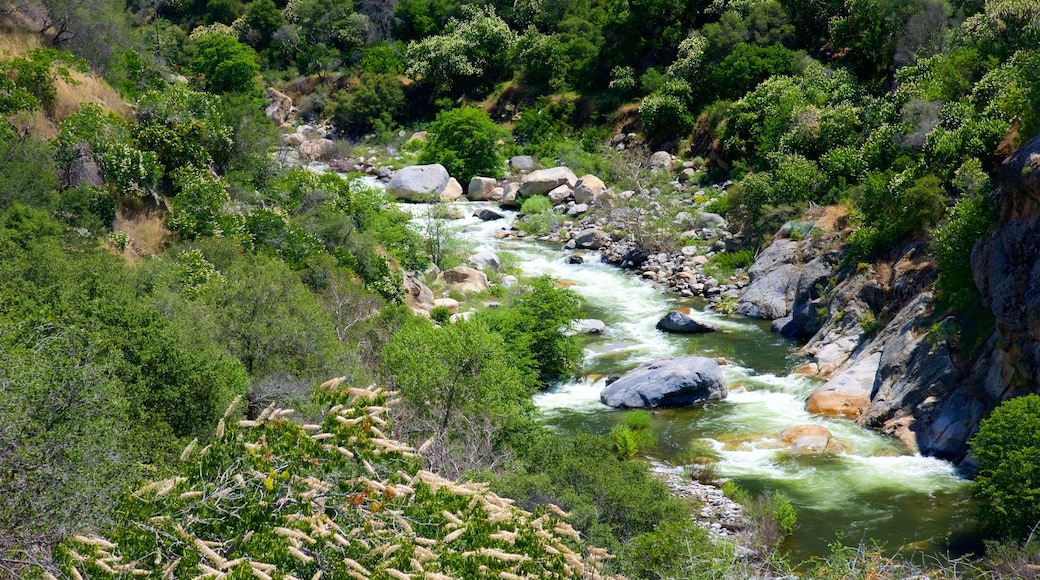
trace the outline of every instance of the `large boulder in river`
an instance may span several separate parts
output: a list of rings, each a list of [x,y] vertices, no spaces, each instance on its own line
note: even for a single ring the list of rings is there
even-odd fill
[[[486,201],[490,198],[491,192],[497,187],[497,181],[493,178],[487,177],[475,176],[469,183],[466,195],[470,201]]]
[[[524,176],[521,181],[518,197],[526,199],[536,195],[544,195],[562,185],[574,188],[577,182],[577,178],[571,169],[561,166],[553,168],[534,171]]]
[[[439,164],[411,166],[402,168],[395,173],[388,184],[387,189],[390,195],[398,199],[406,201],[430,201],[434,199],[438,199],[441,193],[449,183],[450,177],[445,167]]]
[[[812,392],[806,402],[806,410],[811,413],[823,416],[856,419],[866,411],[870,404],[873,386],[880,362],[881,354],[876,352],[857,360],[830,379],[829,381]]]
[[[596,250],[609,246],[612,242],[611,236],[601,230],[594,228],[590,228],[581,231],[576,234],[568,244],[569,248],[573,242],[573,248]]]
[[[728,393],[724,385],[720,365],[713,359],[695,356],[661,359],[640,365],[606,387],[599,398],[606,405],[617,408],[636,408],[679,407],[724,399]]]
[[[490,287],[487,276],[482,272],[473,268],[465,266],[459,266],[445,271],[440,274],[438,278],[448,285],[454,290],[466,293],[473,292],[480,292]]]
[[[797,454],[810,454],[814,455],[825,454],[838,454],[847,450],[846,445],[835,437],[828,429],[820,425],[810,424],[796,425],[782,431],[777,437],[778,441],[785,447]]]
[[[657,324],[656,328],[661,331],[673,333],[706,333],[718,331],[718,326],[712,323],[699,321],[691,317],[692,309],[684,307],[669,311]]]
[[[457,200],[462,196],[463,192],[461,185],[454,177],[451,177],[439,194],[439,200],[442,202],[449,203]]]

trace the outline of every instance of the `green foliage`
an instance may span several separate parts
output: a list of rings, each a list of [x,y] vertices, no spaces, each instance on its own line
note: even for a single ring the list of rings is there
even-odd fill
[[[437,306],[430,311],[430,318],[437,323],[442,325],[450,323],[451,311],[447,306]]]
[[[995,223],[994,205],[985,191],[977,190],[959,200],[956,205],[946,210],[946,223],[937,229],[934,235],[935,249],[939,272],[939,276],[936,284],[940,297],[948,301],[957,309],[964,312],[980,307],[980,298],[973,276],[970,261],[972,247]]]
[[[315,297],[285,263],[276,259],[241,256],[221,272],[225,279],[221,292],[206,293],[205,298],[216,315],[216,337],[244,366],[251,376],[258,378],[277,372],[309,378],[330,374],[339,361],[340,352],[332,322]],[[219,246],[202,246],[203,254]]]
[[[223,118],[212,95],[192,90],[184,85],[174,85],[164,90],[150,91],[143,95],[139,103],[140,122],[131,129],[139,149],[154,153],[163,167],[167,177],[173,177],[177,172],[192,169],[199,172],[224,171],[231,157],[234,146],[234,130]]]
[[[706,531],[691,521],[669,522],[661,523],[659,528],[636,536],[626,544],[619,554],[621,572],[636,578],[681,578],[695,580],[708,580],[726,576],[732,572],[733,548],[729,544],[713,542]]]
[[[218,94],[229,93],[249,93],[257,90],[255,79],[260,71],[256,54],[249,46],[244,45],[234,38],[220,34],[210,34],[199,39],[196,43],[196,53],[191,65],[192,72],[201,77],[201,83],[207,90]]]
[[[759,46],[741,43],[711,71],[712,85],[719,87],[709,100],[722,99],[737,99],[756,87],[760,83],[773,76],[793,74],[794,70],[794,53],[781,46]]]
[[[662,93],[645,97],[640,105],[640,114],[644,127],[644,132],[650,137],[660,140],[684,135],[693,127],[694,119],[682,99],[675,95]]]
[[[171,210],[166,219],[166,226],[183,239],[188,240],[203,236],[211,236],[223,233],[220,217],[230,201],[226,183],[219,179],[213,179],[203,175],[194,169],[188,168],[174,173],[174,184],[180,193],[171,203]]]
[[[65,118],[60,125],[55,156],[59,166],[67,172],[81,153],[77,146],[82,142],[88,143],[94,159],[100,168],[104,180],[118,195],[139,195],[149,190],[163,174],[163,169],[155,152],[139,149],[136,144],[130,126],[116,115],[105,112],[97,103],[85,103],[73,114]]]
[[[528,216],[543,213],[552,210],[552,203],[547,196],[537,195],[524,200],[521,206],[520,212],[523,214]]]
[[[905,240],[913,235],[921,233],[940,219],[944,210],[945,195],[938,178],[933,175],[927,175],[909,183],[906,174],[891,176],[883,174],[870,175],[866,182],[854,195],[855,207],[862,220],[862,224],[849,238],[849,253],[846,257],[847,263],[855,263],[871,257],[895,244]]]
[[[969,443],[972,452],[979,465],[973,490],[979,502],[979,521],[986,531],[1002,539],[1020,539],[1031,533],[1040,518],[1040,396],[1033,394],[1007,400],[999,405],[980,425],[979,430]]]
[[[350,134],[359,135],[372,131],[383,132],[392,129],[404,110],[405,100],[404,92],[400,82],[395,74],[366,74],[361,75],[359,84],[351,90],[339,92],[334,98],[331,108],[332,117],[337,126]]]
[[[86,72],[86,63],[66,51],[61,51],[50,48],[35,48],[19,56],[0,62],[0,71],[12,80],[17,87],[27,92],[36,102],[40,103],[48,114],[52,114],[57,96],[56,80],[60,77],[70,84],[74,84],[71,74],[72,69],[81,72]],[[18,108],[28,108],[29,102],[24,101],[24,96],[12,95],[10,96],[23,102]]]
[[[449,91],[458,85],[471,86],[479,91],[500,78],[508,71],[516,35],[501,18],[496,15],[492,6],[484,9],[468,9],[465,20],[451,18],[445,26],[444,34],[424,37],[421,41],[409,43],[407,51],[407,72],[410,76],[431,84],[441,91]]]
[[[415,317],[403,326],[381,352],[384,371],[406,402],[424,418],[432,420],[432,434],[448,436],[461,416],[488,416],[500,428],[511,428],[510,424],[530,420],[531,411],[530,390],[520,368],[510,364],[502,337],[491,331],[483,321],[460,321],[437,328],[421,317]]]
[[[468,183],[475,176],[489,176],[496,177],[501,174],[504,160],[500,151],[499,141],[505,136],[502,131],[483,110],[469,107],[442,111],[430,125],[428,129],[430,134],[420,156],[420,163],[440,163],[461,183]]]
[[[614,445],[617,454],[620,459],[631,459],[640,454],[651,450],[657,443],[658,439],[656,434],[649,428],[651,416],[647,411],[637,410],[626,413],[624,423],[615,426],[610,433],[610,437]]]
[[[720,280],[727,279],[739,270],[746,270],[753,264],[755,256],[755,251],[749,248],[732,252],[718,252],[710,258],[704,267],[705,273]]]
[[[126,495],[118,513],[118,523],[106,531],[107,538],[77,536],[69,539],[58,552],[63,571],[89,577],[102,575],[109,562],[118,567],[124,562],[151,575],[187,576],[224,567],[234,576],[252,576],[264,570],[303,578],[322,572],[337,578],[360,575],[375,578],[403,577],[406,572],[468,578],[491,575],[563,577],[576,564],[591,572],[597,564],[590,558],[575,555],[565,559],[560,554],[584,551],[577,533],[543,507],[533,514],[519,510],[476,484],[460,484],[421,470],[413,450],[385,437],[388,398],[384,390],[350,388],[336,380],[321,386],[315,396],[328,407],[319,424],[305,428],[286,419],[291,410],[269,409],[253,420],[233,422],[228,415],[221,419],[218,439],[199,452],[193,443],[183,450],[184,464],[171,478],[155,480]],[[296,506],[291,510],[271,508],[279,502]],[[237,517],[214,517],[228,510]]]
[[[0,131],[0,158],[5,159],[0,171],[0,209],[6,209],[17,203],[39,208],[49,208],[54,202],[52,192],[59,185],[50,146],[47,142],[33,137],[20,137],[13,135],[4,135]]]
[[[566,377],[575,371],[583,358],[583,349],[579,338],[565,332],[572,320],[579,317],[581,306],[580,297],[571,290],[556,288],[552,279],[548,275],[531,280],[529,289],[507,302],[509,307],[488,310],[481,313],[481,317],[487,320],[490,327],[501,334],[505,340],[510,357],[518,367],[530,370],[543,385]]]
[[[4,319],[0,326],[0,356],[4,361],[4,371],[0,373],[0,412],[5,418],[0,428],[5,476],[0,479],[0,544],[8,574],[12,560],[47,562],[52,548],[66,536],[83,528],[101,525],[109,519],[118,493],[133,480],[138,470],[125,426],[129,418],[127,403],[116,369],[118,358],[101,334],[65,325],[37,323],[20,328]]]
[[[619,460],[609,438],[584,434],[568,438],[542,430],[538,436],[528,441],[518,452],[520,459],[517,471],[493,478],[492,487],[496,492],[516,499],[519,505],[529,509],[539,504],[554,503],[571,513],[570,521],[593,544],[615,549],[640,535],[660,528],[665,522],[689,522],[688,507],[668,493],[664,483],[650,476],[645,462]]]

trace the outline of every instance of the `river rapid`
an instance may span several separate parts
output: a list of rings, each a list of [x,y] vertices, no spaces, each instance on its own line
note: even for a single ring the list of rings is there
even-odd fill
[[[566,433],[607,433],[625,414],[598,401],[607,376],[621,374],[644,362],[659,358],[689,354],[725,358],[724,374],[730,393],[726,400],[708,406],[654,411],[651,426],[659,436],[659,444],[648,459],[660,470],[675,469],[683,452],[693,446],[713,448],[718,457],[717,474],[752,491],[782,491],[798,510],[798,528],[785,547],[797,561],[829,552],[828,545],[838,540],[853,545],[877,541],[884,553],[923,557],[957,549],[958,538],[968,536],[973,525],[968,485],[946,461],[909,454],[900,443],[846,420],[815,417],[804,410],[804,400],[819,381],[790,373],[799,364],[798,343],[770,332],[767,322],[703,311],[704,303],[668,294],[646,281],[600,261],[598,253],[566,250],[558,245],[526,239],[495,237],[516,215],[485,203],[454,203],[466,216],[486,206],[506,215],[505,219],[485,223],[474,217],[443,222],[471,252],[486,250],[504,256],[527,276],[547,274],[564,281],[586,301],[588,317],[606,322],[605,333],[587,338],[582,376],[534,396],[546,424]],[[779,447],[777,433],[801,423],[823,425],[848,447],[838,455],[797,455]],[[679,306],[692,307],[696,317],[716,323],[721,331],[702,335],[673,335],[656,331],[655,324],[666,312]],[[402,205],[415,216],[414,224],[421,230],[428,221],[425,205]],[[573,254],[584,255],[584,264],[570,264],[566,259]]]

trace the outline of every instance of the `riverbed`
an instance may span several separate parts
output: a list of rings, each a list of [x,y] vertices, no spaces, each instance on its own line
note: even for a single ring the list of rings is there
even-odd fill
[[[552,275],[585,299],[588,317],[606,322],[605,333],[587,338],[582,376],[535,395],[545,423],[563,432],[608,433],[625,415],[600,403],[599,397],[608,376],[618,375],[652,359],[691,354],[725,359],[724,374],[730,394],[724,401],[706,406],[654,411],[651,426],[659,436],[659,443],[648,458],[660,465],[678,466],[686,449],[709,446],[715,451],[717,474],[753,491],[785,492],[798,510],[798,529],[785,546],[797,560],[828,553],[828,546],[840,537],[845,544],[876,542],[885,553],[926,556],[950,550],[973,526],[968,485],[948,462],[909,453],[899,442],[856,425],[853,421],[817,417],[804,411],[804,400],[819,381],[790,372],[801,362],[796,352],[800,344],[770,332],[768,322],[704,311],[705,303],[674,296],[648,282],[601,262],[596,252],[566,250],[555,244],[529,239],[495,236],[515,219],[515,213],[493,208],[506,218],[485,223],[474,217],[444,222],[471,251],[488,250],[507,257],[526,275]],[[794,425],[823,425],[845,444],[846,452],[830,455],[798,455],[781,447],[777,439],[779,432]],[[666,312],[679,306],[691,307],[696,317],[719,325],[719,332],[700,335],[674,335],[656,331],[655,324]],[[457,203],[467,216],[489,204]],[[403,206],[415,215],[423,215],[426,206]],[[585,258],[581,264],[570,263],[567,258],[576,254]]]

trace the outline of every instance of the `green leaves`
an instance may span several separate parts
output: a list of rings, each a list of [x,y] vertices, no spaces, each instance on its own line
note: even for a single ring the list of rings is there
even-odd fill
[[[485,176],[498,177],[502,171],[503,158],[498,142],[506,135],[483,110],[467,107],[442,111],[428,128],[430,135],[420,155],[420,162],[425,163],[441,163],[460,183],[467,184],[474,176]]]
[[[980,502],[979,519],[988,531],[1003,539],[1021,539],[1031,532],[1040,519],[1040,396],[1033,394],[1008,400],[999,405],[981,424],[978,432],[969,444],[979,466],[973,492]]]
[[[237,39],[221,34],[209,34],[196,41],[196,55],[190,67],[194,73],[201,76],[202,84],[210,91],[218,94],[227,93],[249,93],[257,90],[255,79],[259,74],[260,70],[255,52],[247,46],[240,43]]]

